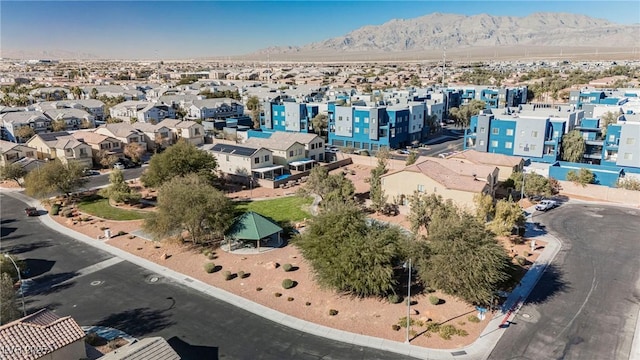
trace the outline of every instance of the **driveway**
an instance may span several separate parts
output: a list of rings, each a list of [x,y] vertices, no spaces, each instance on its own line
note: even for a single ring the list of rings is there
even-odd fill
[[[578,204],[569,202],[546,213],[535,213],[534,218],[544,224],[549,231],[563,242],[562,249],[540,280],[527,301],[492,352],[490,359],[502,360],[511,359],[574,359],[578,360],[629,359],[640,307],[640,235],[640,210],[609,206],[588,204]]]

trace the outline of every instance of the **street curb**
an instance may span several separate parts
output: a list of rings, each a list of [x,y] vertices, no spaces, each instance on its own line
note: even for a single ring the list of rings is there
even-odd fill
[[[348,332],[313,323],[285,314],[226,291],[207,284],[201,281],[145,259],[139,257],[66,227],[58,223],[47,214],[38,217],[43,224],[53,230],[71,237],[88,245],[170,279],[180,284],[191,288],[264,318],[299,331],[340,342],[392,352],[399,354],[423,359],[442,360],[458,359],[463,360],[478,360],[487,358],[504,332],[499,326],[506,312],[519,298],[524,302],[546,268],[560,250],[562,244],[556,238],[547,233],[540,240],[547,241],[547,246],[532,267],[523,278],[520,284],[509,296],[502,311],[493,317],[475,342],[465,347],[450,349],[431,349],[380,338]],[[3,192],[9,196],[33,206],[41,205],[38,201],[18,192]],[[538,264],[541,259],[548,260],[544,263]],[[531,272],[534,268],[540,270]],[[516,308],[513,317],[518,312]]]

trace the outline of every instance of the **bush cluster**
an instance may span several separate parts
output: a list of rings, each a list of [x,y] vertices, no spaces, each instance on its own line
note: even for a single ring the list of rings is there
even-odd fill
[[[436,296],[431,295],[430,297],[429,295],[429,302],[433,305],[438,305],[440,302],[440,298],[439,298]]]
[[[338,310],[332,309],[329,310],[329,315],[332,316],[334,316],[338,314]]]
[[[289,279],[284,279],[282,283],[282,287],[285,289],[289,289],[293,287],[294,287],[295,284],[293,280]]]
[[[227,281],[232,279],[232,273],[229,271],[225,271],[223,274],[224,277]]]
[[[286,272],[292,271],[293,267],[291,264],[287,263],[283,265],[283,270]]]
[[[403,298],[400,296],[396,294],[392,294],[388,296],[387,300],[392,304],[397,304],[401,302],[402,302]]]
[[[213,273],[215,269],[215,264],[212,262],[208,263],[207,262],[204,266],[205,271],[208,273]]]

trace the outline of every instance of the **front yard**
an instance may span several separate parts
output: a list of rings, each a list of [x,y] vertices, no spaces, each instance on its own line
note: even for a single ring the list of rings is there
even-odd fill
[[[268,200],[252,201],[242,201],[236,203],[236,210],[239,214],[248,211],[253,211],[271,219],[281,224],[288,221],[293,222],[298,222],[311,217],[309,208],[313,201],[313,197],[287,196]]]
[[[133,210],[127,210],[112,206],[109,202],[109,199],[95,195],[84,198],[81,202],[78,203],[78,210],[84,213],[104,219],[109,220],[124,221],[145,219],[146,215],[145,212]]]

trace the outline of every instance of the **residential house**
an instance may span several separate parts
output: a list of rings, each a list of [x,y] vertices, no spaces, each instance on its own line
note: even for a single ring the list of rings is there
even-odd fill
[[[163,337],[150,337],[137,340],[111,351],[98,359],[103,360],[140,360],[144,359],[163,360],[180,360],[181,358]]]
[[[63,121],[65,126],[64,129],[59,129],[56,131],[71,130],[77,130],[81,128],[91,128],[95,127],[95,121],[93,116],[87,112],[81,109],[69,108],[63,108],[59,109],[53,109],[45,110],[44,114],[51,119],[53,128],[57,122]]]
[[[315,161],[306,158],[305,146],[299,142],[292,139],[288,139],[284,140],[280,139],[262,138],[254,138],[246,139],[244,145],[253,148],[264,148],[272,151],[274,165],[283,165],[286,169],[301,170],[308,169]]]
[[[147,149],[147,145],[145,140],[145,136],[143,132],[135,128],[131,124],[125,123],[111,123],[102,125],[95,129],[95,133],[106,135],[117,139],[121,141],[126,148],[126,144],[133,143],[139,143],[143,148]]]
[[[145,123],[141,122],[137,122],[132,124],[133,127],[138,130],[143,132],[147,146],[147,150],[151,151],[165,149],[174,143],[173,131],[165,126],[157,124]]]
[[[168,105],[159,103],[154,103],[146,101],[131,101],[126,101],[113,106],[110,110],[110,116],[113,118],[117,118],[129,123],[136,122],[152,123],[154,124],[159,122],[166,118],[176,119],[176,112],[174,108]]]
[[[213,155],[216,159],[219,170],[237,180],[244,181],[248,178],[255,177],[253,178],[273,179],[274,177],[283,173],[284,165],[274,165],[273,160],[273,152],[265,148],[221,143],[216,144],[205,145],[204,149]]]
[[[202,120],[211,119],[223,119],[242,116],[244,113],[244,107],[242,103],[236,100],[228,98],[211,98],[213,99],[193,100],[190,105],[186,107],[187,113],[186,119],[198,119]]]
[[[389,199],[394,199],[404,205],[408,205],[410,196],[415,192],[440,195],[445,200],[450,199],[460,207],[470,210],[475,210],[474,196],[478,194],[488,194],[494,197],[499,172],[499,168],[483,165],[475,165],[452,159],[431,158],[397,171],[388,173],[381,177],[382,188]]]
[[[86,111],[92,115],[96,121],[104,121],[104,111],[105,105],[102,101],[94,99],[78,99],[76,100],[67,100],[44,102],[37,103],[30,106],[32,108],[36,110],[43,111],[50,109],[56,109],[71,108],[80,109]]]
[[[0,114],[0,118],[4,129],[4,133],[7,140],[15,142],[23,142],[29,139],[27,138],[21,138],[19,135],[19,129],[23,127],[31,127],[35,133],[39,133],[51,131],[51,119],[42,112],[40,111],[13,111]]]
[[[203,126],[194,121],[186,121],[180,120],[166,119],[162,121],[157,125],[166,127],[173,132],[174,142],[178,141],[179,139],[183,139],[195,145],[200,145],[204,143],[204,138],[205,132]]]
[[[278,131],[272,132],[248,130],[247,134],[249,138],[267,138],[284,143],[288,143],[297,142],[304,145],[305,149],[305,158],[317,161],[325,161],[325,146],[324,139],[313,133],[303,133]]]
[[[26,157],[35,158],[36,154],[36,149],[28,146],[24,144],[20,144],[8,141],[0,140],[0,152],[1,150],[0,166],[4,166],[15,162]]]
[[[68,133],[64,132],[47,133],[37,134],[27,141],[26,145],[36,149],[36,155],[38,159],[59,159],[62,163],[67,163],[71,161],[76,161],[89,168],[93,166],[92,155],[92,149],[90,145],[78,140]]]
[[[472,149],[468,149],[454,154],[447,157],[449,159],[455,159],[466,163],[479,165],[496,166],[499,170],[499,176],[498,181],[505,181],[510,177],[513,172],[522,172],[524,165],[524,159],[520,157],[494,153],[483,153]]]
[[[117,138],[102,134],[91,131],[77,131],[71,134],[74,138],[87,144],[91,147],[92,153],[94,156],[100,152],[100,151],[104,151],[111,154],[117,154],[122,153],[123,149],[123,145],[121,141]]]
[[[46,308],[4,325],[0,326],[0,346],[3,350],[1,359],[10,360],[44,359],[51,360],[83,359],[87,357],[84,339],[85,333],[75,320],[69,316],[61,317]],[[21,349],[21,351],[12,351],[12,349]]]

